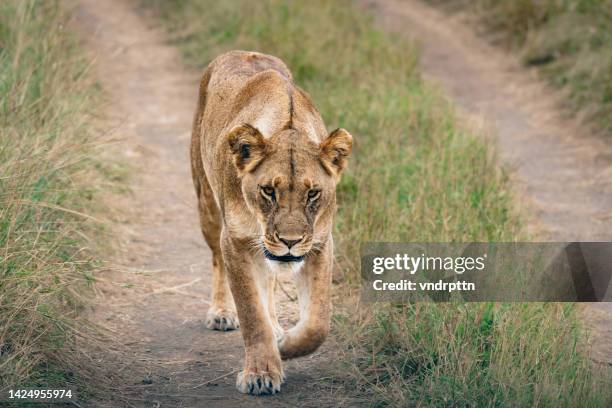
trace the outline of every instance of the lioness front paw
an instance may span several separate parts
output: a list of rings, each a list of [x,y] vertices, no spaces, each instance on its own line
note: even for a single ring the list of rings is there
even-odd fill
[[[238,374],[236,384],[237,389],[242,393],[256,395],[270,394],[272,395],[280,392],[282,384],[284,380],[280,358],[276,357],[265,361],[265,359],[254,359],[251,364],[247,364],[247,368]]]
[[[206,327],[213,330],[227,331],[236,329],[239,327],[239,323],[236,311],[229,309],[222,308],[218,308],[213,306],[208,310],[207,316]]]
[[[259,395],[269,394],[272,395],[280,392],[282,382],[282,378],[279,374],[248,372],[246,370],[239,373],[237,379],[236,386],[239,391],[246,394]]]

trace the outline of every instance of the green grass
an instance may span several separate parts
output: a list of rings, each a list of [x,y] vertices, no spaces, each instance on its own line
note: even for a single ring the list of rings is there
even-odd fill
[[[492,406],[601,407],[611,405],[610,382],[603,370],[591,367],[591,363],[578,349],[582,336],[574,306],[570,304],[500,304],[482,303],[459,305],[443,304],[434,306],[427,304],[403,305],[378,305],[374,313],[365,313],[361,319],[338,318],[344,341],[349,347],[346,354],[346,360],[352,361],[354,375],[363,393],[372,397],[374,406]]]
[[[341,125],[354,135],[356,149],[338,190],[339,209],[335,227],[336,256],[346,284],[336,290],[350,294],[359,282],[359,245],[366,241],[512,241],[525,238],[506,178],[487,139],[458,124],[452,106],[420,79],[413,49],[375,28],[370,18],[355,10],[349,1],[286,2],[281,0],[251,1],[182,0],[170,3],[162,1],[144,3],[154,9],[191,66],[202,68],[218,54],[231,49],[252,49],[280,56],[289,66],[298,84],[311,93],[330,130]],[[499,305],[487,304],[447,305],[364,305],[357,314],[336,316],[336,332],[347,351],[343,371],[350,373],[349,385],[356,388],[372,405],[475,406],[576,406],[599,406],[611,398],[604,391],[604,378],[575,347],[582,335],[573,306],[530,304]]]
[[[83,305],[82,297],[96,265],[91,249],[100,230],[90,215],[102,178],[92,157],[101,153],[100,144],[91,126],[97,91],[88,74],[89,61],[83,56],[66,27],[70,15],[61,9],[58,1],[7,0],[0,2],[0,391],[12,386],[57,384],[64,385],[76,372],[74,345],[78,333],[86,332],[86,327],[75,319]]]
[[[501,37],[503,43],[517,50],[526,65],[537,65],[545,78],[555,85],[567,91],[566,101],[568,106],[596,123],[609,135],[612,131],[612,0],[479,0],[475,1],[457,0],[428,0],[434,3],[450,6],[454,9],[468,10],[478,16],[480,21],[493,33]]]

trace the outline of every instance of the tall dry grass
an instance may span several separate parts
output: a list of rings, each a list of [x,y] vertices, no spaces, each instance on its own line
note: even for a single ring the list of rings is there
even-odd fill
[[[100,231],[91,214],[97,191],[100,187],[100,172],[94,159],[99,153],[100,142],[90,124],[96,103],[95,85],[88,74],[89,61],[84,57],[66,26],[70,15],[60,7],[59,1],[25,0],[5,0],[0,3],[0,390],[19,385],[50,383],[62,384],[73,379],[74,367],[69,367],[74,341],[82,327],[74,320],[83,304],[83,291],[97,265],[90,250],[96,239],[96,232]]]

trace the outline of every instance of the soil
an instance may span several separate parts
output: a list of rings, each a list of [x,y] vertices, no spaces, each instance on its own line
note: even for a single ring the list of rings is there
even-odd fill
[[[112,334],[120,352],[92,356],[100,373],[111,373],[112,393],[97,396],[93,406],[218,407],[264,406],[268,407],[351,406],[355,405],[330,373],[337,370],[333,337],[313,355],[285,363],[286,381],[279,396],[257,397],[240,394],[235,388],[236,374],[241,369],[244,351],[240,331],[219,332],[206,329],[205,322],[211,283],[211,254],[200,232],[195,195],[190,173],[189,144],[192,117],[195,111],[199,74],[184,69],[177,50],[166,43],[163,33],[147,24],[142,12],[133,3],[119,0],[82,0],[77,3],[75,22],[95,60],[95,70],[108,101],[106,116],[114,137],[121,140],[116,150],[132,167],[128,194],[109,198],[109,209],[116,218],[119,243],[110,269],[98,276],[98,298],[91,319]],[[281,324],[286,327],[296,321],[298,309],[289,276],[280,276],[281,285],[285,290],[277,290]]]
[[[466,121],[494,136],[498,152],[509,169],[523,208],[523,212],[528,216],[528,230],[535,241],[612,241],[612,143],[561,109],[563,93],[550,89],[539,80],[535,71],[524,68],[516,56],[491,44],[474,23],[460,14],[451,16],[418,0],[361,0],[361,5],[373,12],[379,24],[397,35],[405,36],[419,47],[421,72],[453,101]],[[584,322],[592,329],[593,360],[612,366],[612,303],[582,304]],[[609,283],[608,297],[612,297],[612,282]]]

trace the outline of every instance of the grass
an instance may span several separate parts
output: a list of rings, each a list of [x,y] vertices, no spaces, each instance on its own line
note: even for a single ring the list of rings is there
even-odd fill
[[[502,39],[504,44],[517,50],[525,64],[538,66],[544,77],[554,85],[567,91],[566,103],[569,107],[589,120],[592,120],[608,134],[612,133],[612,0],[479,0],[470,2],[463,0],[428,0],[434,3],[443,4],[458,9],[468,10],[477,15],[488,29]]]
[[[339,209],[335,226],[336,256],[346,284],[337,289],[356,303],[353,291],[359,280],[359,244],[366,241],[510,241],[526,239],[505,176],[487,139],[459,124],[451,105],[421,80],[417,70],[415,50],[375,28],[370,18],[355,10],[351,2],[315,0],[308,2],[183,0],[170,3],[160,0],[147,3],[165,24],[191,66],[202,68],[219,53],[232,49],[252,49],[280,56],[289,66],[298,84],[312,95],[329,128],[344,127],[355,136],[355,149],[349,168],[338,188]],[[372,406],[535,406],[601,406],[611,402],[608,382],[577,347],[582,335],[573,305],[545,304],[480,304],[362,305],[357,313],[336,315],[336,332],[346,351],[344,371],[350,373],[349,386],[357,388]]]
[[[95,242],[94,233],[101,233],[91,214],[102,180],[99,165],[92,157],[100,154],[100,141],[91,125],[98,92],[88,73],[89,63],[66,28],[70,16],[56,0],[4,0],[0,4],[0,391],[19,385],[24,386],[66,385],[74,380],[77,365],[74,360],[79,354],[74,352],[75,341],[88,329],[76,318],[84,303],[83,298],[97,264],[91,250]]]

